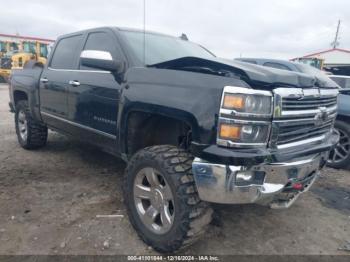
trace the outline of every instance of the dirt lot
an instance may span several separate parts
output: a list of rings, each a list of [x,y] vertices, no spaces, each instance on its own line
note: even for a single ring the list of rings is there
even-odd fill
[[[121,194],[121,180],[125,166],[122,161],[88,146],[84,145],[53,132],[49,134],[49,142],[45,148],[37,151],[24,151],[17,143],[14,128],[13,114],[9,113],[7,86],[0,84],[0,254],[157,254],[142,242],[132,228],[126,216]],[[212,225],[206,236],[200,241],[184,253],[189,254],[350,254],[350,252],[338,250],[350,241],[350,171],[326,169],[312,190],[301,197],[292,208],[285,210],[273,210],[256,205],[219,207],[222,219],[216,226]],[[121,216],[114,218],[98,217],[115,213]]]

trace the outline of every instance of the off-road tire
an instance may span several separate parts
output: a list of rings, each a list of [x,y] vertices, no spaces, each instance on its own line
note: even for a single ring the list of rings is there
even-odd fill
[[[42,123],[35,121],[32,116],[29,109],[28,101],[22,100],[16,104],[15,121],[16,132],[19,144],[25,149],[31,150],[32,149],[37,149],[45,146],[47,141],[48,131],[47,127]],[[18,116],[20,111],[23,111],[25,115],[27,123],[27,138],[23,139],[20,134],[19,127],[19,121]]]
[[[327,165],[331,167],[339,169],[340,168],[346,168],[350,166],[350,156],[349,151],[347,155],[347,156],[340,161],[336,162],[330,161],[332,159],[327,160]],[[336,129],[344,134],[349,140],[350,136],[350,124],[347,123],[343,121],[337,120],[335,123],[335,129]],[[332,150],[330,153],[330,157],[331,158],[333,154]],[[342,140],[344,139],[340,139],[339,143],[340,143],[344,142]],[[349,145],[347,145],[347,149],[349,149]]]
[[[143,149],[137,152],[130,161],[126,169],[123,186],[124,200],[131,223],[142,240],[157,251],[164,253],[173,252],[181,248],[185,248],[195,242],[206,230],[211,221],[213,211],[208,203],[203,202],[199,199],[192,173],[192,164],[193,158],[188,152],[171,145],[162,145],[160,146],[154,146]],[[134,182],[135,177],[139,170],[146,167],[151,167],[157,169],[166,179],[171,189],[174,199],[175,210],[174,221],[170,230],[163,234],[157,234],[150,231],[142,222],[138,214],[135,206],[133,194]]]

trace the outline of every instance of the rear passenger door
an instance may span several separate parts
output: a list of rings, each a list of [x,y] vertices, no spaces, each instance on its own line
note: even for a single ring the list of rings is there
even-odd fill
[[[53,54],[48,66],[44,70],[41,76],[40,83],[40,104],[42,116],[49,125],[65,131],[69,130],[65,120],[68,120],[68,98],[69,80],[73,77],[78,66],[79,58],[79,49],[80,51],[83,43],[83,37],[82,33],[77,35],[73,35],[59,39],[54,49]]]
[[[117,124],[118,106],[121,88],[121,82],[115,74],[111,72],[80,65],[74,77],[70,79],[73,83],[68,88],[68,102],[69,120],[76,123],[83,129],[87,130],[92,134],[89,139],[93,139],[98,144],[106,144],[106,140],[111,139],[115,141],[117,133]],[[86,41],[83,50],[96,50],[109,52],[114,60],[121,60],[125,61],[116,37],[112,32],[102,30],[100,31],[92,31],[87,34]]]

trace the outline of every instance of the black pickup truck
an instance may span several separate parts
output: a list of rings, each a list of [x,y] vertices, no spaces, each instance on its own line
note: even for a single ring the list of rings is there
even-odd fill
[[[10,82],[10,105],[15,114],[16,131],[20,145],[26,149],[36,149],[46,145],[48,128],[81,139],[121,158],[127,162],[124,183],[124,200],[131,223],[144,241],[160,252],[170,252],[191,243],[204,232],[211,220],[212,210],[210,203],[241,204],[257,203],[275,208],[288,208],[301,193],[307,191],[315,180],[328,158],[328,153],[338,141],[338,136],[333,129],[337,108],[337,85],[322,74],[313,76],[216,58],[210,51],[185,39],[155,33],[119,28],[98,28],[62,36],[57,40],[45,66],[33,63],[30,68],[13,72]]]

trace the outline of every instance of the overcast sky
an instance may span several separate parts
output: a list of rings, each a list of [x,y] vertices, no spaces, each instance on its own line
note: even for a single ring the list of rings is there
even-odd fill
[[[330,48],[330,44],[334,38],[338,18],[341,22],[339,48],[350,49],[350,0],[344,0],[222,0],[146,0],[146,29],[157,31],[173,35],[180,35],[185,32],[190,40],[202,44],[217,55],[225,58],[244,57],[262,57],[287,59]],[[120,26],[138,28],[143,28],[143,0],[59,0],[42,1],[34,0],[11,0],[1,5],[0,16],[0,33],[16,34],[56,39],[59,35],[93,27],[104,26]]]

